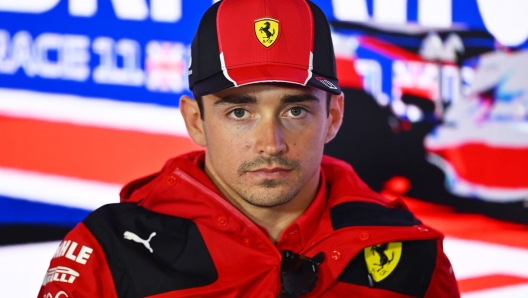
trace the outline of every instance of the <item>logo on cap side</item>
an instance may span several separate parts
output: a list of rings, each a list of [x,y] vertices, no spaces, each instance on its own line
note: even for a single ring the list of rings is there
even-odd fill
[[[317,79],[318,81],[326,86],[331,89],[337,89],[337,87],[331,82],[325,78],[323,77],[317,76],[319,77],[315,77],[316,81]]]
[[[255,20],[255,32],[257,39],[261,44],[267,48],[274,44],[277,39],[279,35],[279,21],[271,18],[263,18]]]

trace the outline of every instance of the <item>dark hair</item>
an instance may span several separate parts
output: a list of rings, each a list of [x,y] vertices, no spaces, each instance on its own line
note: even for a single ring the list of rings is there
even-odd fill
[[[203,97],[198,95],[194,92],[193,91],[193,96],[197,103],[200,113],[200,117],[203,121],[204,119],[203,98]],[[326,104],[327,118],[329,115],[329,111],[332,94],[328,92],[326,92]]]

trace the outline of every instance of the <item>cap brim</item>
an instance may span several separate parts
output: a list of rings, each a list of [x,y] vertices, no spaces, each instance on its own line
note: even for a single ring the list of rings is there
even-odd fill
[[[323,77],[313,73],[307,83],[308,72],[307,70],[289,66],[279,65],[262,65],[260,66],[251,66],[235,68],[228,71],[229,80],[222,71],[221,72],[195,83],[193,90],[197,95],[202,96],[221,91],[228,88],[236,87],[250,84],[275,82],[288,83],[305,86],[311,86],[333,94],[340,94],[341,90],[339,87],[337,79]],[[233,79],[239,83],[234,85]]]

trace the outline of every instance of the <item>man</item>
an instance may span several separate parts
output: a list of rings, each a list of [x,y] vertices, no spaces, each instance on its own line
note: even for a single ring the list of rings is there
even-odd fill
[[[344,99],[336,79],[335,62],[328,23],[321,10],[312,3],[304,0],[224,0],[213,5],[203,17],[192,45],[192,59],[188,79],[196,100],[182,96],[180,108],[192,141],[207,148],[205,152],[194,152],[169,160],[159,173],[131,182],[121,191],[121,203],[104,206],[95,211],[66,236],[52,260],[39,297],[246,297],[458,297],[458,290],[450,264],[442,250],[442,235],[415,219],[400,200],[390,201],[371,191],[345,162],[323,156],[323,146],[336,135],[342,120]]]

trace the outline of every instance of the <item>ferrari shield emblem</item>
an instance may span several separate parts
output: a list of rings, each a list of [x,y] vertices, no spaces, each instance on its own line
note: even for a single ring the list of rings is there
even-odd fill
[[[374,281],[378,282],[384,279],[391,274],[396,267],[401,257],[402,249],[402,242],[393,242],[367,247],[364,250],[364,254],[369,274]]]
[[[279,33],[279,21],[274,19],[268,18],[263,18],[255,20],[255,33],[258,40],[261,44],[267,48],[274,44],[278,37]]]

